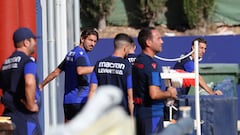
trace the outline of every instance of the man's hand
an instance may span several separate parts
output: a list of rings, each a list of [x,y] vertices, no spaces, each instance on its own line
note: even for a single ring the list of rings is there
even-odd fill
[[[35,102],[36,103],[29,105],[24,99],[20,99],[20,102],[24,104],[24,105],[27,109],[28,110],[32,112],[38,112],[39,110],[36,99]]]
[[[171,98],[176,99],[177,97],[177,92],[176,88],[172,87],[168,87],[167,90],[167,91],[171,93]]]
[[[213,92],[217,95],[223,95],[222,91],[218,90],[217,90]]]
[[[41,92],[43,89],[43,85],[41,84],[39,84],[38,87]]]

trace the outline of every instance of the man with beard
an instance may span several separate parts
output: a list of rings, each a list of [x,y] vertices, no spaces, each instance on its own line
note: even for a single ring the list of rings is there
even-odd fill
[[[48,83],[56,77],[63,71],[65,72],[65,83],[64,104],[64,108],[65,122],[72,119],[76,114],[82,110],[87,101],[89,89],[90,75],[90,74],[93,70],[94,66],[91,66],[90,61],[86,53],[92,51],[96,44],[99,38],[98,33],[95,29],[91,28],[84,29],[81,34],[80,45],[75,47],[71,50],[69,51],[65,57],[65,58],[57,68],[47,76],[39,86],[41,90],[47,83]]]

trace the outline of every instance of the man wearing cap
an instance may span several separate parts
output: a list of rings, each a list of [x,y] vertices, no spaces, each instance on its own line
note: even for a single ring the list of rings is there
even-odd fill
[[[40,94],[37,86],[37,77],[36,72],[37,74],[36,64],[34,60],[33,60],[31,56],[34,52],[36,44],[36,37],[30,29],[23,27],[16,30],[13,35],[14,47],[17,49],[6,59],[1,68],[0,76],[1,86],[4,92],[2,99],[2,101],[5,106],[5,110],[3,115],[11,117],[11,119],[15,126],[14,135],[41,135],[41,129],[39,123],[38,116],[39,106],[40,100],[39,102]]]

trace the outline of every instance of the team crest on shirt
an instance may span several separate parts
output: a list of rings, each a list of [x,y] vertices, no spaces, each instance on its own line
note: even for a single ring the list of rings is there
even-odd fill
[[[155,63],[153,63],[151,64],[154,69],[156,69],[157,64]]]
[[[83,55],[83,52],[81,51],[78,53],[81,55]]]

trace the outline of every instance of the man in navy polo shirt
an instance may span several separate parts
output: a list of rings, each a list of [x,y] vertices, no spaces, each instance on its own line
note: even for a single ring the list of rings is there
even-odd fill
[[[174,65],[174,69],[183,70],[187,72],[194,72],[194,54],[193,52],[190,56],[185,58],[180,61],[179,61]],[[194,42],[197,41],[198,41],[199,45],[198,44],[199,49],[198,54],[199,58],[197,59],[200,61],[205,53],[207,48],[207,42],[204,38],[198,37],[192,41],[192,44],[191,51],[194,50]],[[204,79],[200,74],[199,77],[199,83],[200,87],[202,87],[205,91],[211,95],[222,95],[223,93],[219,90],[213,91],[207,84]],[[178,95],[187,95],[190,89],[190,87],[186,87],[184,88],[180,88],[179,92],[178,90]]]
[[[30,29],[23,27],[16,30],[13,35],[14,45],[16,49],[11,56],[6,59],[1,68],[1,74],[0,78],[1,86],[3,90],[4,94],[3,93],[2,101],[5,106],[5,110],[3,115],[11,117],[11,119],[15,126],[14,135],[42,135],[41,129],[39,123],[38,116],[40,100],[40,92],[37,86],[37,66],[35,62],[31,56],[34,52],[36,44],[35,40],[36,36],[32,32]]]
[[[164,112],[163,114],[164,100],[170,98],[176,98],[176,88],[168,87],[166,91],[161,88],[161,78],[160,74],[161,68],[159,64],[153,59],[155,54],[162,51],[162,47],[163,41],[160,34],[158,30],[152,27],[147,28],[143,28],[139,33],[138,37],[138,41],[141,47],[142,53],[138,55],[133,66],[132,72],[133,84],[134,111],[134,114],[136,119],[136,123],[137,135],[148,135],[160,132],[163,128]]]
[[[135,54],[136,46],[133,42],[130,47],[129,53],[126,57],[127,60],[133,65],[137,56],[136,52]]]

